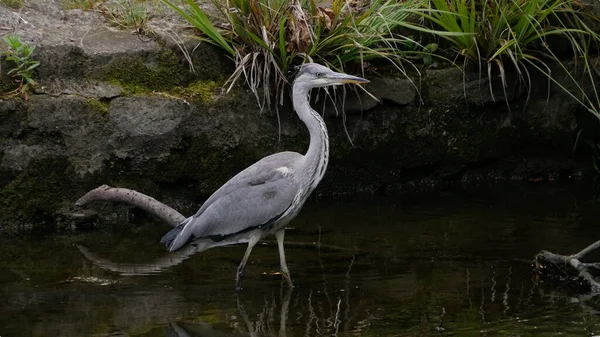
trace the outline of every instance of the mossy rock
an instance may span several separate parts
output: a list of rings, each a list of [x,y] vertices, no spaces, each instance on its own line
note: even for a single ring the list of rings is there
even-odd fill
[[[143,94],[155,91],[167,91],[175,86],[184,86],[191,81],[191,76],[188,69],[182,65],[179,58],[173,51],[164,49],[152,63],[144,61],[141,57],[133,56],[128,56],[118,57],[114,59],[109,63],[99,68],[98,71],[91,75],[93,78],[110,82],[123,88],[127,94]]]
[[[150,162],[144,165],[144,179],[165,184],[169,184],[185,182],[193,182],[195,193],[205,197],[209,195],[229,179],[243,169],[262,157],[260,153],[267,144],[255,144],[251,146],[238,146],[226,149],[207,146],[208,140],[202,136],[194,139],[186,138],[182,141],[180,149],[172,151],[171,155],[163,161]]]
[[[126,56],[118,58],[103,66],[96,72],[89,77],[96,79],[109,82],[124,89],[124,95],[137,95],[160,94],[165,96],[197,103],[213,103],[216,95],[225,82],[222,76],[211,79],[199,79],[183,64],[178,56],[171,50],[165,49],[159,53],[157,58],[151,62],[140,57],[132,56]],[[104,111],[104,108],[90,101],[100,111]]]
[[[215,97],[218,92],[224,83],[223,81],[205,80],[201,80],[199,81],[195,81],[186,86],[180,86],[171,88],[168,93],[176,97],[181,98],[197,103],[205,103],[209,104],[215,102]]]
[[[3,71],[0,75],[0,98],[4,98],[7,94],[11,93],[20,86],[16,83],[15,83],[12,77],[6,74],[7,72],[16,67],[13,62],[6,62],[3,56],[0,62],[0,69]]]
[[[50,229],[47,223],[52,223],[56,210],[60,208],[62,202],[71,198],[75,194],[76,183],[73,177],[72,167],[67,158],[60,157],[50,159],[40,160],[30,165],[28,170],[20,173],[9,183],[3,186],[0,192],[1,199],[0,212],[8,216],[3,219],[9,225],[19,224],[26,228],[4,228],[9,231],[13,229],[34,229],[43,228]]]
[[[100,101],[102,100],[91,98],[86,99],[91,111],[99,114],[103,119],[107,120],[108,118],[109,106],[109,102],[105,101]]]

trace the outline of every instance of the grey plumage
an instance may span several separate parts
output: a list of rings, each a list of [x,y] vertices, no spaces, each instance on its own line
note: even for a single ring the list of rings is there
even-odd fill
[[[193,217],[187,219],[180,225],[165,235],[161,241],[171,251],[177,250],[191,239],[196,238],[226,236],[266,224],[270,220],[284,212],[290,205],[297,192],[297,188],[290,177],[285,174],[281,168],[298,161],[300,154],[293,152],[281,152],[266,157],[247,168],[232,178],[214,193],[201,207]],[[180,227],[185,224],[185,228]]]
[[[175,251],[188,243],[201,242],[208,247],[247,242],[248,246],[245,256],[238,268],[236,287],[241,289],[241,280],[247,259],[254,245],[263,237],[275,233],[278,241],[282,273],[288,284],[292,286],[283,249],[284,228],[287,223],[295,217],[310,194],[322,179],[328,163],[329,147],[327,129],[321,116],[309,106],[308,96],[312,88],[349,83],[368,83],[365,79],[335,72],[321,65],[311,63],[303,66],[297,74],[292,90],[294,108],[300,118],[306,125],[310,134],[310,144],[306,155],[294,152],[282,152],[265,157],[233,177],[215,192],[194,215],[163,236],[161,242],[166,245],[169,251]]]

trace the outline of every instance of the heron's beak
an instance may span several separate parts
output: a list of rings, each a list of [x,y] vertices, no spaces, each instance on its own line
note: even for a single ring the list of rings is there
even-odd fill
[[[369,83],[370,81],[366,79],[359,77],[341,73],[332,73],[327,75],[327,77],[329,81],[330,81],[334,84],[339,84],[352,83],[356,84]]]

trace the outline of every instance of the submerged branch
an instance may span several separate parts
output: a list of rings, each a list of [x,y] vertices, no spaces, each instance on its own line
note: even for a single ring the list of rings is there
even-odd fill
[[[114,188],[107,185],[102,185],[95,189],[90,191],[76,201],[75,205],[81,207],[92,201],[106,201],[121,202],[130,204],[140,208],[162,219],[170,225],[174,227],[186,219],[181,213],[151,197],[136,191],[124,188]]]
[[[598,263],[583,263],[579,260],[600,248],[600,241],[598,241],[581,250],[579,253],[572,255],[562,255],[546,251],[542,251],[535,256],[535,264],[537,271],[541,274],[542,269],[547,268],[550,264],[557,270],[565,275],[575,275],[587,282],[587,283],[593,292],[600,292],[600,284],[590,272],[590,269],[598,269]]]

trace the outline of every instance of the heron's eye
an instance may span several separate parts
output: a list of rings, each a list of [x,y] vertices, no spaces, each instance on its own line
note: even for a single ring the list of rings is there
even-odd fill
[[[318,72],[317,74],[316,72],[316,77],[319,78],[321,78],[323,75],[323,73]]]

